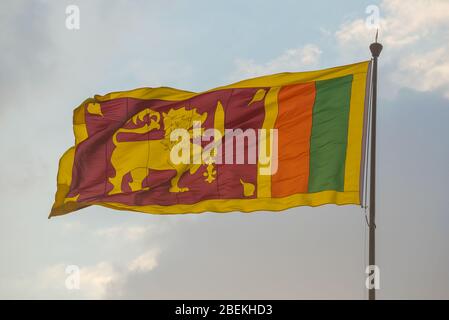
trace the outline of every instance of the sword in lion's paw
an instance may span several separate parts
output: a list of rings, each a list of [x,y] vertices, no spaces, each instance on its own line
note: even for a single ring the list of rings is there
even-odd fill
[[[218,144],[214,137],[214,143],[216,143],[216,147],[214,149],[211,153],[212,158],[207,159],[206,163],[207,163],[206,171],[203,175],[205,178],[205,182],[212,183],[216,178],[217,170],[216,172],[214,164],[215,160],[214,159],[216,155],[215,152],[221,140]],[[217,104],[214,117],[214,128],[221,133],[221,138],[224,137],[225,127],[224,129],[225,123],[224,114],[224,110],[223,106],[219,100]]]

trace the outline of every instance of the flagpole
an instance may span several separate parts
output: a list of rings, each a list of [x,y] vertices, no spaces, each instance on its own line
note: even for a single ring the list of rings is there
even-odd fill
[[[369,266],[375,266],[375,231],[376,227],[375,220],[375,204],[376,170],[376,126],[377,92],[377,66],[378,58],[382,50],[383,46],[377,42],[377,31],[375,42],[369,46],[373,58],[372,73],[372,90],[371,111],[372,109],[371,118],[371,130],[370,175],[370,188],[369,211]],[[375,300],[375,287],[368,288],[369,300]],[[373,269],[369,269],[374,271],[374,276],[378,276]]]

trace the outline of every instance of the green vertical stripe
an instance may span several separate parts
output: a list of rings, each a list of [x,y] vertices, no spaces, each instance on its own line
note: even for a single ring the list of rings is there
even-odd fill
[[[344,191],[344,174],[348,129],[349,110],[353,75],[316,82],[316,97],[313,109],[312,122],[312,129],[310,147],[310,162],[309,183],[308,188],[309,192],[316,192],[328,190]]]

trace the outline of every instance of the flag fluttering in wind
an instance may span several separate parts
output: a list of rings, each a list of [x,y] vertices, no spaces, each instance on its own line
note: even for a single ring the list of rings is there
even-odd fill
[[[276,74],[247,80],[201,93],[195,93],[169,88],[145,88],[108,94],[88,99],[75,109],[73,120],[75,143],[60,159],[56,197],[50,216],[62,215],[92,205],[99,205],[115,209],[159,214],[271,210],[276,211],[298,206],[316,206],[326,204],[360,204],[364,159],[364,150],[370,61],[318,71]]]

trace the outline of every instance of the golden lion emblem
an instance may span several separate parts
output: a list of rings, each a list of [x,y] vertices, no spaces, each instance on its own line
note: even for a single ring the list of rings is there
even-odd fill
[[[176,170],[176,175],[171,179],[169,191],[174,193],[189,191],[187,187],[182,188],[177,185],[183,174],[189,171],[192,175],[198,170],[201,164],[174,164],[170,158],[170,153],[171,149],[176,142],[170,141],[170,135],[173,130],[178,129],[184,129],[192,132],[193,123],[196,122],[203,124],[207,117],[207,113],[198,113],[196,108],[187,111],[184,107],[177,109],[170,109],[168,113],[163,112],[162,115],[164,127],[164,138],[157,140],[131,141],[118,141],[116,136],[120,133],[131,133],[144,134],[156,129],[160,129],[161,114],[148,108],[134,115],[127,123],[133,122],[136,126],[138,120],[142,121],[145,117],[149,118],[150,124],[146,123],[142,127],[131,129],[121,128],[116,131],[113,136],[113,142],[115,146],[111,156],[111,163],[115,170],[115,176],[108,179],[113,184],[113,188],[108,195],[118,194],[123,192],[121,187],[123,179],[126,174],[130,173],[132,180],[129,184],[131,191],[148,190],[149,187],[142,188],[142,183],[151,170]],[[192,148],[192,141],[190,145]]]

